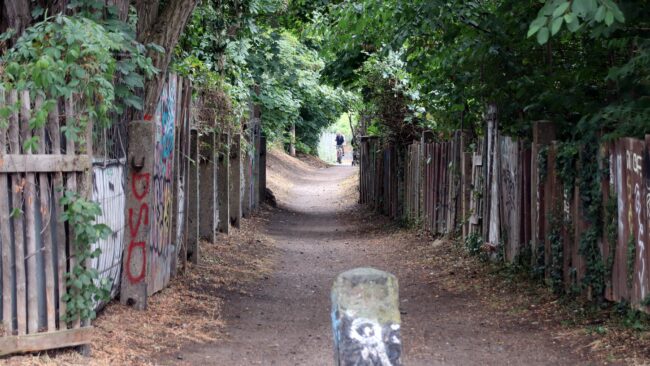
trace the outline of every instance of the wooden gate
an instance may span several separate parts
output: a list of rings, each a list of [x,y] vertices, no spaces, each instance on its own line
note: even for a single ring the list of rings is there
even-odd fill
[[[71,325],[61,320],[66,311],[66,304],[62,299],[67,290],[65,275],[75,263],[75,251],[70,239],[71,229],[60,219],[63,212],[61,201],[64,190],[77,192],[87,199],[90,195],[90,178],[92,143],[92,123],[88,123],[79,144],[72,139],[65,139],[62,127],[80,126],[73,98],[60,103],[49,115],[45,127],[33,129],[29,125],[33,114],[42,111],[42,98],[31,99],[28,91],[18,92],[14,90],[0,94],[0,105],[21,106],[8,117],[8,126],[0,126],[0,250],[2,258],[0,291],[2,295],[2,327],[0,331],[0,356],[17,352],[33,351],[84,344],[90,341],[90,327],[81,325],[79,320]],[[39,139],[35,150],[25,148],[33,138]]]

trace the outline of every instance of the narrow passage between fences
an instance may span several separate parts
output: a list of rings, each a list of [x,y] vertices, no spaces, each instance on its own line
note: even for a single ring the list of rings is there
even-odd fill
[[[267,236],[275,249],[273,270],[269,276],[247,286],[225,294],[224,315],[226,340],[203,346],[189,345],[171,353],[161,355],[158,361],[162,364],[235,365],[332,365],[333,357],[330,315],[330,288],[336,275],[351,268],[370,266],[395,273],[399,277],[404,348],[404,363],[408,365],[560,364],[573,365],[583,363],[580,355],[574,354],[569,345],[555,342],[553,332],[529,319],[515,325],[511,322],[520,320],[501,314],[509,309],[495,309],[470,288],[456,288],[447,281],[450,277],[448,263],[437,261],[443,256],[432,251],[426,255],[416,251],[423,247],[445,251],[448,246],[427,244],[413,232],[397,227],[384,217],[369,213],[356,203],[358,170],[353,167],[340,166],[318,169],[287,163],[288,157],[280,162],[274,152],[269,157],[269,185],[277,194],[279,207],[263,214],[267,225],[261,229]],[[280,187],[284,180],[291,182]],[[426,257],[434,261],[425,263]]]

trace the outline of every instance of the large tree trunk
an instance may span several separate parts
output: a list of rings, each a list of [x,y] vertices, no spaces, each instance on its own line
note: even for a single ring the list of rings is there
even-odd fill
[[[32,20],[31,13],[30,0],[8,0],[3,1],[2,10],[2,17],[0,20],[0,32],[3,32],[9,29],[13,29],[15,33],[9,41],[7,46],[11,47],[23,32],[30,24]]]
[[[159,9],[159,0],[138,0],[135,5],[140,17],[138,23],[138,40],[144,44],[154,43],[164,48],[164,53],[151,52],[150,56],[154,66],[161,70],[157,75],[145,83],[144,114],[145,119],[151,118],[155,111],[163,86],[169,64],[175,48],[191,14],[200,0],[170,0],[165,3],[164,7]]]

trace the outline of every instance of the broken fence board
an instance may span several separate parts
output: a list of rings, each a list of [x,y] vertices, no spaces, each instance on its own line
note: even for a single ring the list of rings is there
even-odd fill
[[[76,328],[78,329],[63,330],[56,332],[39,333],[19,336],[0,337],[0,356],[18,353],[37,352],[52,349],[77,346],[91,343],[95,330],[91,327]]]

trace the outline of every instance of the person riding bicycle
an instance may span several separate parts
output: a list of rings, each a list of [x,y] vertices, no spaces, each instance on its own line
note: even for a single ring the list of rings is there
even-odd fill
[[[345,146],[345,137],[339,132],[337,132],[336,135],[335,142],[336,140],[337,156],[337,161],[340,165],[341,161],[341,160],[344,155],[344,151],[343,147]],[[339,154],[339,150],[340,152],[340,157]]]

